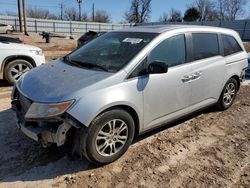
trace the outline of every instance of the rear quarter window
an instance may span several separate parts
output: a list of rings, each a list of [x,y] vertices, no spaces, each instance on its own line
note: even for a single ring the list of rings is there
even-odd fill
[[[238,52],[242,51],[242,49],[237,41],[233,36],[227,35],[221,35],[222,37],[223,49],[225,57],[226,56],[237,53]]]
[[[196,60],[207,58],[219,55],[219,50],[218,35],[214,33],[194,33],[192,34],[193,48],[193,59]]]

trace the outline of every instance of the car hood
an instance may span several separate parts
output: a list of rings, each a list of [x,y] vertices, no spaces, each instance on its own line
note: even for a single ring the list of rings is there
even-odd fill
[[[61,102],[61,100],[67,98],[67,96],[72,96],[73,93],[90,86],[113,75],[115,73],[111,73],[100,71],[85,69],[70,65],[58,59],[58,60],[52,62],[38,67],[31,70],[19,79],[16,85],[20,92],[27,97],[33,101],[38,102]]]
[[[41,50],[41,49],[35,46],[25,44],[13,43],[8,43],[0,42],[0,50]]]

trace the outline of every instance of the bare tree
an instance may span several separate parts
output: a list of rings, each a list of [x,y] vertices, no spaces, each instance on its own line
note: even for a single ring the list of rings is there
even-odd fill
[[[64,16],[66,20],[76,21],[77,20],[78,10],[77,12],[76,8],[72,8],[74,7],[70,8],[67,8],[65,11]]]
[[[96,23],[97,22],[107,23],[111,22],[111,20],[109,14],[105,11],[97,10],[95,13],[94,19]]]
[[[153,0],[132,0],[130,10],[125,13],[125,20],[126,20],[130,23],[140,23],[147,22],[150,17],[151,9],[151,1]]]
[[[211,0],[196,0],[194,3],[194,5],[197,9],[199,13],[200,11],[200,16],[199,21],[211,21],[215,19],[217,19],[218,15],[216,8],[216,6],[215,1]]]
[[[246,5],[247,1],[245,0],[223,0],[224,14],[225,12],[226,18],[227,20],[231,20],[231,21],[236,19],[239,15],[240,16],[244,14],[244,6]]]
[[[35,18],[46,19],[57,19],[57,16],[49,12],[51,11],[48,10],[39,8],[35,7],[36,8],[32,7],[30,7],[26,10],[27,14],[27,17]]]
[[[167,13],[163,13],[161,17],[160,15],[159,22],[167,22],[169,18]]]
[[[64,13],[64,19],[66,20],[75,21],[79,21],[79,17],[79,13],[76,8],[72,7],[71,8],[67,8]],[[81,15],[81,19],[80,21],[85,21],[85,22],[89,21],[89,19],[86,13],[82,13]]]
[[[1,12],[2,15],[15,16],[17,16],[17,13],[15,12],[7,11],[5,12]]]
[[[181,12],[182,11],[176,10],[172,8],[170,11],[169,16],[169,21],[172,22],[181,22],[182,20],[182,16]]]

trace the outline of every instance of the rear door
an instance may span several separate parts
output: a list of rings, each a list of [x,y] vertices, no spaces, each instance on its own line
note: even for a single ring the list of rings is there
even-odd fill
[[[192,60],[193,58],[192,67],[192,72],[190,76],[190,82],[192,86],[192,91],[191,104],[196,106],[198,108],[214,103],[217,101],[221,92],[221,89],[223,86],[225,75],[225,58],[221,55],[220,40],[218,33],[210,33],[204,32],[202,33],[192,33],[191,42],[192,40]]]

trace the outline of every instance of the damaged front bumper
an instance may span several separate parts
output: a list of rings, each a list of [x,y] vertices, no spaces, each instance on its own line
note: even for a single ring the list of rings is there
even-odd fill
[[[72,125],[65,123],[63,123],[56,127],[52,128],[47,127],[33,126],[37,123],[30,123],[18,121],[17,124],[17,128],[22,131],[25,135],[34,140],[34,141],[41,142],[44,147],[46,147],[54,143],[58,146],[59,146],[63,145],[66,141],[66,134],[68,131],[72,126]]]
[[[33,140],[39,142],[41,142],[44,147],[46,147],[54,143],[58,146],[62,145],[66,142],[68,134],[67,134],[72,127],[79,128],[79,123],[74,120],[71,116],[66,113],[63,114],[59,116],[47,118],[37,119],[25,119],[25,115],[32,103],[32,101],[24,96],[19,92],[17,90],[12,99],[12,109],[16,112],[17,120],[17,126],[19,130],[20,130],[27,136]]]

